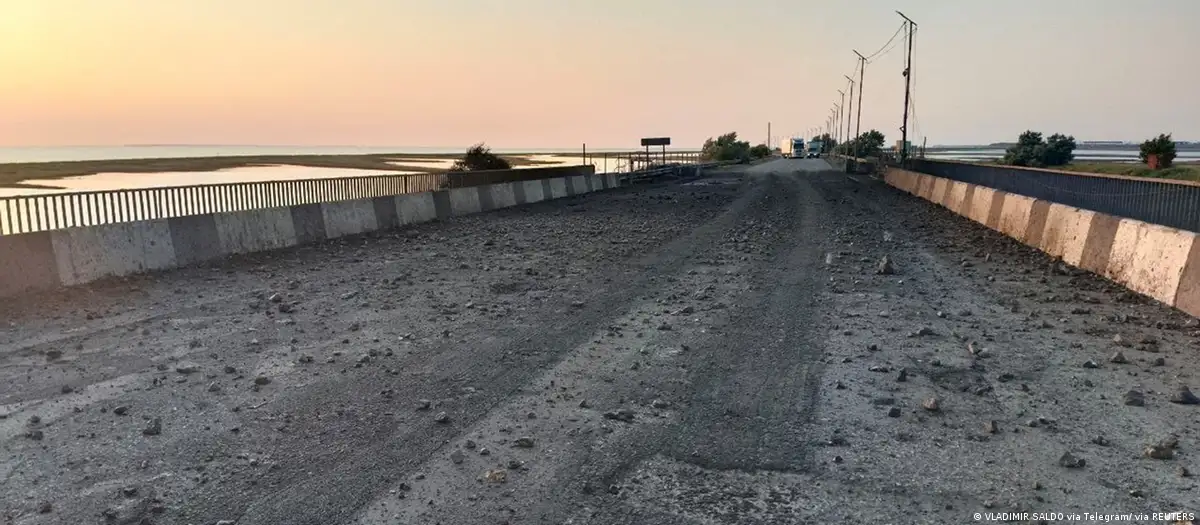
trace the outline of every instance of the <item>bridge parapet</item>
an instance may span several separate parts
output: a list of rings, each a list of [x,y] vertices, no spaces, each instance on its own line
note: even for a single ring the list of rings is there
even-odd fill
[[[897,167],[887,167],[884,178],[889,185],[939,205],[1060,259],[1065,263],[1108,278],[1130,289],[1195,316],[1200,316],[1200,234],[1187,230],[1083,208],[1051,200]],[[1021,183],[1001,180],[997,185],[1013,184],[1020,189],[1028,189],[1034,180],[1041,182],[1051,181],[1058,175],[1051,171],[1044,179],[1039,176]],[[1079,182],[1129,188],[1122,184],[1142,182],[1137,180]],[[1185,184],[1171,186],[1181,192],[1193,192],[1200,187]],[[1051,195],[1062,195],[1065,188],[1059,187]],[[1134,195],[1127,202],[1147,197]]]

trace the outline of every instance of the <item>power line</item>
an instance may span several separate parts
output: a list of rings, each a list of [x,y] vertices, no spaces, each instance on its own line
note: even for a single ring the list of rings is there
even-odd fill
[[[883,45],[880,50],[866,57],[865,59],[869,61],[884,52],[885,49],[890,45],[891,45],[898,35],[900,35],[905,27],[905,23],[901,23],[900,27],[897,30],[888,41],[888,42]]]
[[[903,41],[898,41],[898,42],[891,44],[886,50],[881,53],[874,55],[870,60],[869,58],[868,63],[873,63],[878,60],[883,58],[893,50],[899,45],[903,43]]]

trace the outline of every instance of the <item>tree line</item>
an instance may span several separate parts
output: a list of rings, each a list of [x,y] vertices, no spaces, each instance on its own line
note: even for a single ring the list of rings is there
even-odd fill
[[[1077,146],[1075,137],[1056,133],[1044,138],[1042,133],[1029,130],[1018,136],[1017,143],[1007,148],[1001,163],[1008,165],[1026,167],[1056,167],[1068,165],[1075,159],[1073,153]],[[1170,134],[1161,134],[1145,141],[1139,146],[1139,160],[1155,169],[1170,168],[1176,156],[1176,145]]]

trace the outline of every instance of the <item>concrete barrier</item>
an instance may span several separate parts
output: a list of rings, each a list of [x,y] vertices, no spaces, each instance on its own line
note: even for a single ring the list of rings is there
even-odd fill
[[[1029,227],[1029,222],[1036,199],[1024,196],[1002,192],[998,192],[1002,197],[1002,201],[997,231],[1014,238],[1026,242],[1026,233]]]
[[[51,235],[48,231],[15,235],[0,236],[0,295],[14,295],[30,290],[57,286],[60,282]]]
[[[64,285],[80,284],[111,276],[123,276],[146,271],[174,267],[177,261],[169,224],[165,219],[144,221],[59,230],[50,232],[57,271],[60,283]]]
[[[477,187],[469,187],[467,188],[460,188],[450,189],[448,193],[450,205],[450,216],[461,216],[480,212],[482,210]]]
[[[535,203],[546,199],[548,196],[544,193],[542,181],[527,181],[514,184],[519,184],[523,187],[525,198],[527,203]]]
[[[588,178],[583,176],[575,176],[569,178],[572,193],[576,195],[586,193],[589,191]]]
[[[271,208],[267,209],[227,213],[213,215],[222,254],[240,254],[277,249],[298,244],[292,214],[290,208]]]
[[[889,185],[935,203],[1049,254],[1060,258],[1066,263],[1106,277],[1130,289],[1195,316],[1200,316],[1200,244],[1195,233],[1082,209],[900,169],[888,168],[883,178]]]
[[[356,199],[350,200],[322,203],[321,207],[326,233],[326,238],[335,238],[378,230],[378,224],[372,199]]]
[[[562,178],[544,181],[549,187],[546,198],[549,199],[555,199],[567,197],[571,195],[568,191],[568,187],[567,180]]]
[[[432,221],[438,218],[432,192],[425,192],[415,194],[401,195],[394,197],[396,206],[400,219],[402,225],[422,223]]]
[[[485,187],[491,195],[492,204],[496,208],[502,208],[511,207],[517,205],[517,201],[513,185],[516,183],[503,183],[499,184],[495,184]]]
[[[1176,294],[1196,236],[1194,233],[1128,219],[1121,219],[1111,246],[1104,275],[1118,282],[1135,284],[1130,288],[1168,304],[1177,303]]]
[[[232,255],[278,249],[330,239],[520,205],[619,187],[616,174],[595,175],[592,166],[546,168],[555,178],[477,186],[438,191],[226,213],[199,215],[66,229],[38,233],[0,236],[0,296],[10,296],[40,289],[82,284],[104,278],[191,265]]]

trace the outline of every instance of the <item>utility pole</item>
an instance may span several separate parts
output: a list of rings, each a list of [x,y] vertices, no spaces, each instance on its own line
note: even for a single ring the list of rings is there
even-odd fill
[[[907,140],[908,134],[907,126],[911,93],[911,89],[912,47],[913,37],[916,28],[916,24],[901,12],[896,11],[907,23],[907,47],[906,66],[903,73],[905,80],[905,102],[902,130],[902,138],[900,146],[900,159],[902,164],[907,160],[908,154]]]
[[[830,110],[830,123],[828,127],[826,132],[830,134],[832,140],[836,143],[837,139],[836,128],[836,105]]]
[[[838,115],[837,119],[838,131],[838,135],[841,136],[842,134],[842,118],[844,111],[843,111],[845,104],[845,97],[846,93],[842,90],[838,90],[841,97],[841,102],[838,106]],[[845,138],[843,135],[841,138],[841,142],[844,142]]]
[[[855,80],[847,75],[844,75],[850,83],[850,104],[848,109],[846,113],[849,117],[849,115],[853,114],[854,102],[854,94]],[[846,136],[852,140],[856,137],[850,133],[851,131],[850,122],[851,121],[847,120],[846,125]]]
[[[860,63],[859,96],[858,112],[856,116],[855,133],[856,137],[861,136],[861,113],[862,105],[863,83],[865,75],[866,58],[855,50],[853,52],[859,57]],[[857,149],[855,154],[857,157]]]
[[[840,108],[835,104],[832,110],[832,121],[831,127],[832,135],[835,141],[836,142],[840,143],[840,133],[838,133],[838,113]]]
[[[767,138],[765,143],[770,149],[772,140],[771,137],[771,124],[772,123],[768,122],[767,131]]]

